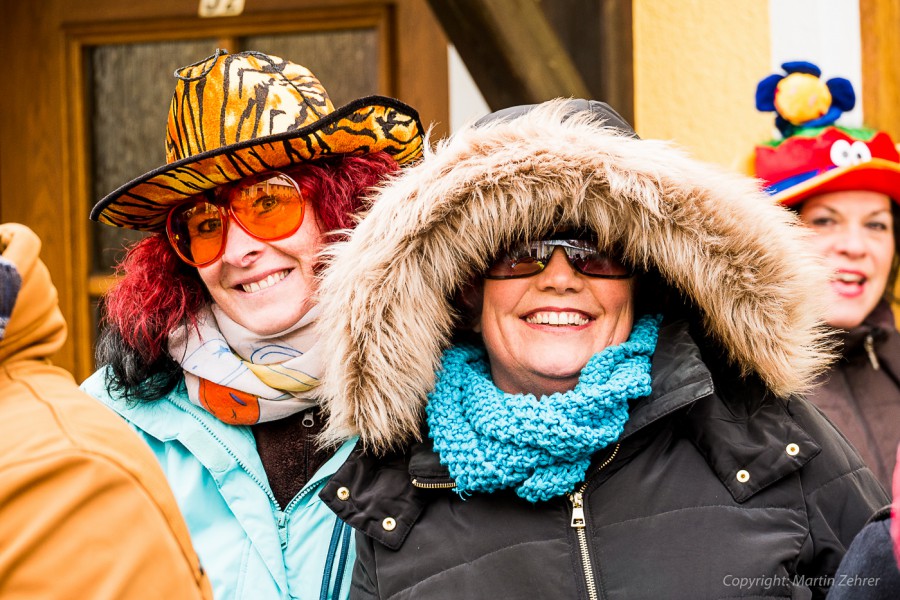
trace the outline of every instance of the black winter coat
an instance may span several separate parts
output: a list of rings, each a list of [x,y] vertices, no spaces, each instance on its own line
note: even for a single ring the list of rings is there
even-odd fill
[[[887,496],[861,459],[820,413],[803,399],[779,400],[766,393],[763,384],[712,373],[684,324],[663,326],[652,366],[653,394],[635,403],[618,446],[597,453],[586,482],[571,495],[532,505],[509,491],[460,497],[429,443],[422,443],[382,460],[357,450],[331,480],[320,495],[344,520],[358,530],[358,559],[353,578],[352,599],[490,599],[535,598],[584,599],[823,598],[849,543]]]

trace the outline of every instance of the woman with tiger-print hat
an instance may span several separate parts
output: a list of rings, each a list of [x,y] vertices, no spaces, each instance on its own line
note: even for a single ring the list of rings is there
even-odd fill
[[[121,415],[149,444],[166,472],[217,598],[346,598],[355,551],[351,531],[321,503],[317,493],[354,447],[352,438],[320,446],[316,439],[325,424],[317,400],[323,360],[315,327],[320,316],[314,300],[319,251],[334,239],[337,231],[352,227],[367,190],[402,165],[418,159],[424,142],[417,112],[397,100],[372,95],[335,109],[320,82],[303,66],[258,52],[218,53],[177,71],[166,136],[167,164],[122,186],[95,205],[90,218],[109,225],[153,232],[130,249],[120,265],[121,279],[103,298],[104,324],[97,350],[99,369],[82,387]]]

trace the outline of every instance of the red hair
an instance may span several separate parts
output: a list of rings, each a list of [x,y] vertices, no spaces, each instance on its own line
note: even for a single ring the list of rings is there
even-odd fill
[[[165,233],[156,233],[132,245],[116,269],[120,279],[104,298],[104,322],[118,335],[121,346],[137,354],[140,361],[148,365],[156,362],[166,354],[169,333],[177,327],[195,323],[197,313],[210,299],[196,269],[181,261],[169,243]],[[297,165],[285,172],[297,181],[312,203],[324,234],[329,234],[355,226],[354,214],[365,207],[366,192],[399,166],[386,152],[359,157],[348,156]],[[330,242],[335,240],[334,235],[325,238]]]
[[[304,163],[291,170],[286,171],[311,198],[325,234],[354,227],[356,223],[354,215],[363,209],[367,191],[374,187],[388,174],[399,169],[397,164],[387,153],[380,152],[364,157],[346,157],[338,162]]]
[[[117,266],[118,282],[104,297],[105,318],[120,334],[125,345],[136,350],[145,363],[152,363],[166,350],[168,335],[178,324],[194,321],[197,311],[207,302],[208,294],[195,269],[190,267],[177,256],[164,233],[157,233],[138,242],[130,247],[121,263]]]

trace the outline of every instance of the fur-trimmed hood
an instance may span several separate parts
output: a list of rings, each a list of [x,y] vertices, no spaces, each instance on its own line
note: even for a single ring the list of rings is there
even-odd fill
[[[465,128],[378,190],[373,207],[346,242],[333,245],[321,288],[321,341],[325,363],[323,402],[331,417],[327,436],[338,438],[358,433],[365,446],[381,452],[418,435],[422,415],[441,357],[459,317],[451,297],[487,266],[487,261],[511,241],[538,236],[561,227],[585,227],[597,233],[601,247],[617,245],[630,263],[657,273],[699,311],[706,331],[741,371],[758,375],[774,394],[784,396],[804,391],[830,358],[821,330],[821,298],[827,276],[794,213],[775,205],[754,180],[692,159],[665,142],[634,139],[585,115],[571,116],[564,101],[552,101],[516,118]]]

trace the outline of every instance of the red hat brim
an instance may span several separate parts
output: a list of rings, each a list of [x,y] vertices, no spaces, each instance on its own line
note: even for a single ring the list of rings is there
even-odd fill
[[[794,206],[815,195],[839,191],[862,190],[884,193],[900,204],[900,163],[874,158],[869,161],[850,166],[831,169],[807,180],[790,187],[774,195],[774,199],[786,206]]]

